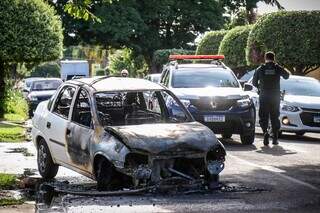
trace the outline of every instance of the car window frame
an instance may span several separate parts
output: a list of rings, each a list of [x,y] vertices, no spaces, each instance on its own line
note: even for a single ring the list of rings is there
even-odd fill
[[[85,128],[90,129],[94,129],[93,112],[93,107],[94,107],[92,102],[91,99],[89,91],[83,87],[79,87],[76,92],[76,94],[72,104],[72,109],[70,117],[70,122],[71,122],[76,125],[78,125]],[[89,103],[90,107],[91,119],[91,123],[89,127],[79,123],[73,120],[73,117],[76,106],[77,101],[80,95],[81,90],[84,90],[88,96]]]
[[[79,89],[80,88],[75,85],[69,84],[64,84],[59,91],[56,96],[54,102],[51,107],[51,111],[50,111],[51,113],[60,117],[64,119],[65,120],[70,121],[71,117],[71,113],[73,110],[73,108],[75,100],[75,95],[73,96],[71,101],[70,108],[68,115],[68,117],[67,118],[63,116],[62,115],[55,112],[54,109],[56,104],[59,99],[61,92],[65,89],[63,88],[69,87],[73,87],[75,90],[75,94],[77,94]]]

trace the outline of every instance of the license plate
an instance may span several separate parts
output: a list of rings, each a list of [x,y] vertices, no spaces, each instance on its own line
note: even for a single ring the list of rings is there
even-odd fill
[[[223,115],[207,115],[205,116],[204,117],[204,121],[207,122],[225,122],[225,116]]]
[[[314,116],[314,123],[320,123],[320,116]]]

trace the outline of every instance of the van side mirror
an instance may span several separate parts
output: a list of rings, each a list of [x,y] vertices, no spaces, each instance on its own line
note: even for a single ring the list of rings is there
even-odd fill
[[[244,86],[244,91],[252,91],[253,89],[253,85],[248,83],[245,83]]]

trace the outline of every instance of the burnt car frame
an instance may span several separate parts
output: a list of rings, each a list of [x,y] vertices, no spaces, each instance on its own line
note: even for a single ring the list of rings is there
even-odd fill
[[[225,151],[224,147],[215,136],[213,132],[205,126],[195,121],[191,115],[179,100],[168,90],[164,87],[155,83],[140,79],[108,77],[100,78],[87,78],[68,81],[61,85],[54,96],[48,101],[40,103],[36,110],[32,121],[33,125],[32,131],[33,141],[38,151],[37,158],[39,172],[43,178],[48,179],[54,178],[57,173],[59,165],[69,168],[97,181],[98,189],[107,189],[118,181],[136,186],[157,183],[164,179],[172,177],[179,177],[191,180],[202,180],[206,183],[217,181],[220,173],[224,169]],[[168,112],[166,107],[168,101],[174,101],[182,107],[180,112]]]

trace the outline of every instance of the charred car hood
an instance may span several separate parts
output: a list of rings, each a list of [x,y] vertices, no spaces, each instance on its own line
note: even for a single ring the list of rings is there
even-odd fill
[[[204,152],[208,151],[212,147],[218,146],[220,143],[217,139],[212,131],[205,126],[197,122],[189,122],[191,123],[167,124],[154,124],[132,125],[124,126],[106,127],[106,131],[116,135],[121,138],[122,141],[128,148],[138,150],[144,151],[153,154],[158,154],[164,152],[181,152],[186,151]]]

